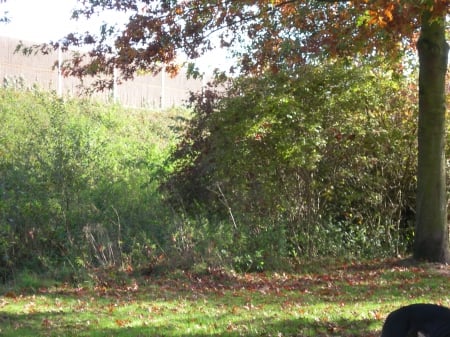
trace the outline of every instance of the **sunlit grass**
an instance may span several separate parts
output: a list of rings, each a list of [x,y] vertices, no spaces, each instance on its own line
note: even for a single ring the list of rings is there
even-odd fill
[[[175,276],[142,278],[138,280],[138,287],[71,287],[64,285],[38,289],[33,293],[22,292],[18,289],[5,289],[0,300],[0,326],[1,336],[189,336],[377,336],[387,313],[402,305],[417,302],[432,302],[450,306],[450,287],[447,274],[432,267],[398,267],[389,262],[381,263],[377,262],[351,266],[345,265],[330,267],[329,271],[289,274],[196,275],[182,273]]]

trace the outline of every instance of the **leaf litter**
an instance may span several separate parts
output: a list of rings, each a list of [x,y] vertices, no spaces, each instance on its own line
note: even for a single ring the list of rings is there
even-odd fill
[[[413,302],[424,301],[450,306],[448,272],[441,272],[447,268],[430,265],[405,265],[399,260],[382,260],[378,261],[324,264],[315,270],[310,268],[303,272],[287,273],[281,272],[240,274],[219,269],[211,269],[202,273],[184,271],[163,276],[157,275],[136,278],[127,285],[113,283],[92,287],[72,287],[68,284],[40,289],[34,294],[18,290],[6,290],[0,298],[0,317],[1,333],[6,336],[147,336],[158,331],[163,336],[348,336],[377,336],[387,313],[399,306]]]

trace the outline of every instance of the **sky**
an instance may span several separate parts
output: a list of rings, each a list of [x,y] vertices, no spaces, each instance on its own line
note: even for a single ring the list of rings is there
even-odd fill
[[[67,33],[72,31],[81,29],[85,31],[86,23],[80,23],[70,19],[71,15],[71,10],[75,8],[77,0],[8,0],[0,5],[0,13],[7,12],[7,17],[11,20],[8,24],[0,23],[0,36],[6,36],[34,42],[45,42],[54,41],[62,37]]]
[[[70,19],[72,11],[77,5],[77,0],[8,0],[4,3],[0,3],[0,17],[6,11],[10,22],[6,24],[0,22],[0,36],[12,37],[20,40],[41,43],[58,40],[71,32],[97,31],[99,26],[103,22],[103,18],[96,18],[93,20],[80,20],[78,21]],[[224,50],[216,50],[203,57],[197,62],[201,70],[207,73],[218,67],[225,70],[230,67],[230,61],[226,59]],[[108,18],[112,17],[109,13]],[[118,20],[117,16],[114,20]]]

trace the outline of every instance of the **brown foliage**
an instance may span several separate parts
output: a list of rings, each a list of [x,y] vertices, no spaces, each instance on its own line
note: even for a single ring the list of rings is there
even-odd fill
[[[244,44],[248,47],[240,52],[241,70],[245,72],[257,72],[270,68],[274,71],[284,66],[293,66],[324,54],[328,56],[383,53],[395,56],[399,50],[414,46],[422,11],[431,11],[436,17],[448,11],[448,0],[431,0],[427,1],[399,0],[395,1],[379,0],[372,1],[364,0],[345,1],[337,0],[277,0],[213,1],[201,0],[179,1],[98,1],[83,1],[80,8],[74,11],[73,17],[90,17],[100,11],[117,11],[127,13],[129,20],[124,29],[107,25],[101,26],[100,33],[70,34],[60,41],[50,44],[54,47],[89,46],[90,50],[87,54],[74,58],[71,63],[66,64],[65,74],[81,77],[103,73],[112,74],[114,68],[120,69],[122,79],[129,79],[138,71],[158,72],[164,70],[172,74],[177,72],[177,57],[181,52],[194,59],[214,47],[214,41],[218,41],[221,47],[232,48]]]

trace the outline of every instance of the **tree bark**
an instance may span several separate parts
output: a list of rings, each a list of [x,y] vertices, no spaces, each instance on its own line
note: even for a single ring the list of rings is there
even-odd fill
[[[432,18],[430,12],[424,12],[422,19],[421,35],[417,44],[420,65],[419,72],[419,107],[418,140],[417,205],[414,251],[414,259],[436,262],[448,262],[450,257],[449,250],[449,237],[447,221],[447,213],[445,145],[445,117],[446,113],[445,102],[445,80],[448,62],[448,55],[449,47],[445,39],[445,15],[440,18]]]

